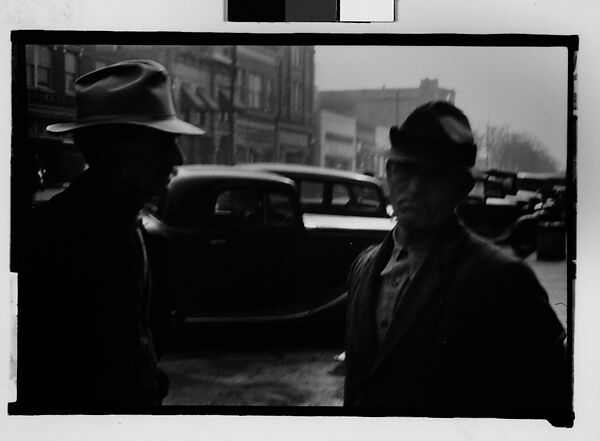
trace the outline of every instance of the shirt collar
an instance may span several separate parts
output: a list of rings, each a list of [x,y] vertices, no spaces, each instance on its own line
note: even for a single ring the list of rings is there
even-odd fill
[[[435,241],[435,237],[425,237],[408,245],[404,245],[398,241],[395,229],[392,233],[394,248],[392,255],[397,255],[404,250],[406,251],[409,269],[409,276],[412,277],[417,271],[427,256]]]

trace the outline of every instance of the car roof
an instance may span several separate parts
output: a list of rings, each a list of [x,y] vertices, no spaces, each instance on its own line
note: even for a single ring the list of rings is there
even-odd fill
[[[516,176],[520,179],[528,179],[551,180],[565,180],[565,173],[541,172],[519,172]]]
[[[286,175],[291,175],[327,179],[332,180],[339,179],[337,180],[357,181],[374,184],[380,186],[382,182],[378,179],[361,173],[334,169],[311,165],[279,163],[246,163],[237,165],[240,169],[255,170],[264,170],[276,173],[280,173]]]
[[[192,165],[184,165],[176,167],[177,172],[172,180],[174,182],[179,182],[191,180],[204,180],[208,181],[226,178],[229,180],[252,181],[267,181],[280,184],[289,185],[294,185],[293,181],[285,177],[266,172],[246,170],[236,167],[225,165],[201,165],[196,164]]]
[[[517,177],[517,173],[512,171],[496,169],[491,168],[491,169],[476,168],[472,168],[471,171],[472,176],[476,178],[481,178],[481,179],[485,178],[489,176],[498,177]]]

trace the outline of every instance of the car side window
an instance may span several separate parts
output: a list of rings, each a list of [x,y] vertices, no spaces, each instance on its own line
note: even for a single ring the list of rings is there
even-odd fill
[[[295,222],[295,213],[294,215],[292,200],[290,195],[283,193],[268,193],[267,196],[268,203],[267,210],[267,224],[273,226],[282,226],[293,225]]]
[[[351,201],[349,188],[345,185],[341,184],[334,184],[332,190],[332,195],[331,206],[345,206]]]
[[[352,188],[354,196],[355,206],[356,209],[363,212],[375,212],[381,210],[382,206],[382,202],[379,194],[373,186],[365,185],[354,185]]]
[[[265,219],[265,213],[262,193],[252,190],[236,189],[222,191],[216,198],[212,215],[212,223],[217,226],[259,226],[264,225]]]
[[[320,205],[324,204],[325,194],[325,187],[324,183],[315,181],[309,181],[305,180],[300,183],[300,200],[303,205]]]

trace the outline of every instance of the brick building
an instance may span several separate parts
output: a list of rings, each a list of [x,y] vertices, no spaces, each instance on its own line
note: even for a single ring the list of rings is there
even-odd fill
[[[314,53],[314,46],[281,46],[281,76],[280,89],[281,93],[280,112],[277,124],[277,155],[276,160],[280,162],[297,163],[312,163],[315,140],[315,89],[314,80],[315,76]]]
[[[27,148],[37,168],[34,172],[42,174],[46,186],[57,186],[62,182],[69,181],[84,169],[83,159],[74,146],[70,135],[59,135],[46,132],[45,127],[51,123],[69,121],[75,119],[75,103],[74,80],[89,67],[91,62],[81,46],[67,45],[47,45],[25,45],[25,62],[26,104],[24,110],[27,120],[27,136],[25,140],[26,146],[13,146],[17,148]]]

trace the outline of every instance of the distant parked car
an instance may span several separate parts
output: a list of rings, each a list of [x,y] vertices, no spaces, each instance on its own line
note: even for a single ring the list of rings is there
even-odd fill
[[[532,210],[528,208],[515,198],[517,191],[517,177],[516,173],[494,170],[476,171],[473,172],[476,184],[464,202],[458,208],[458,214],[469,228],[481,235],[493,239],[500,237],[523,215]]]
[[[566,182],[565,175],[562,173],[537,173],[521,172],[517,174],[517,185],[518,191],[526,191],[536,193],[540,193],[545,196],[547,194],[553,192],[555,187],[564,187]]]
[[[509,244],[517,255],[524,257],[535,251],[539,240],[538,236],[540,223],[565,221],[565,180],[563,175],[552,173],[517,173],[494,170],[474,172],[476,182],[474,188],[465,201],[458,209],[459,215],[469,228],[499,244]]]
[[[336,322],[340,331],[344,320],[346,281],[349,267],[359,253],[367,246],[381,241],[392,225],[390,218],[358,217],[362,222],[340,223],[330,226],[304,224],[297,188],[293,181],[280,175],[227,166],[182,166],[163,193],[143,210],[143,224],[149,240],[149,253],[155,272],[165,312],[181,323],[298,321],[322,316],[331,318],[332,328]],[[379,200],[368,199],[364,204],[355,199],[359,193],[353,193],[349,200],[356,200],[358,209],[370,213],[380,209]],[[355,191],[349,182],[344,181],[345,190]],[[365,187],[377,193],[366,179]]]
[[[522,201],[528,201],[529,212],[520,217],[505,236],[517,254],[525,257],[537,249],[539,258],[562,258],[565,251],[564,247],[566,231],[567,204],[566,197],[566,182],[564,174],[556,173],[518,173],[518,188],[517,197]]]
[[[341,217],[366,217],[383,219],[381,223],[391,230],[390,217],[387,207],[388,203],[383,191],[382,184],[378,179],[365,174],[308,165],[272,163],[239,164],[237,167],[249,170],[272,172],[292,179],[298,187],[302,207],[305,213],[305,222],[310,223],[328,223],[334,225],[340,221],[351,227],[352,221]]]

